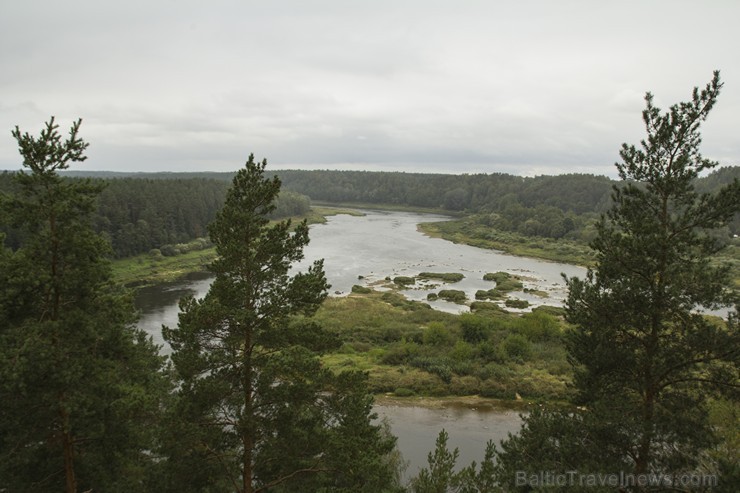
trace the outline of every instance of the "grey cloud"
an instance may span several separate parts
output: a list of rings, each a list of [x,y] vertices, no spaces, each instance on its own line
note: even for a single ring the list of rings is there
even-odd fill
[[[638,142],[643,132],[640,120],[644,92],[651,89],[662,106],[688,98],[692,86],[705,84],[714,68],[722,69],[726,87],[705,129],[704,154],[727,164],[738,164],[740,150],[735,133],[740,106],[740,60],[733,51],[740,37],[734,25],[740,6],[730,2],[704,2],[702,11],[712,22],[696,23],[694,2],[676,1],[601,3],[581,1],[488,2],[396,1],[363,2],[327,1],[116,2],[71,1],[62,3],[49,1],[8,3],[0,22],[0,170],[18,167],[18,158],[9,131],[16,124],[35,132],[52,113],[64,123],[83,116],[83,136],[91,142],[89,169],[235,169],[253,151],[278,166],[330,166],[451,171],[509,169],[524,174],[583,170],[609,174],[621,142]],[[675,32],[692,32],[690,36],[675,36]]]

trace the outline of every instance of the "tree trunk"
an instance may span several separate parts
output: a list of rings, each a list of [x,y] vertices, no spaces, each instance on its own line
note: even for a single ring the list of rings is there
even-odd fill
[[[69,415],[61,401],[65,398],[60,396],[60,413],[62,428],[62,435],[61,435],[63,451],[65,478],[65,489],[66,493],[77,493],[77,484],[74,466],[74,441],[70,430]]]
[[[242,430],[243,456],[243,493],[253,493],[252,482],[253,470],[252,470],[254,442],[252,434],[253,430],[252,385],[251,350],[251,330],[247,329],[245,335],[244,346],[244,379],[243,383],[244,393],[244,413],[242,418],[246,425]]]

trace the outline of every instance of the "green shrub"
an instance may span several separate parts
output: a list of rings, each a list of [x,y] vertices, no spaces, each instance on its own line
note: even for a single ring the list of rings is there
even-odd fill
[[[456,303],[463,304],[467,299],[464,291],[458,290],[442,290],[437,294],[440,298]]]
[[[439,280],[452,283],[461,281],[465,276],[460,273],[439,273],[427,272],[423,272],[418,275],[419,278],[426,279],[430,279]]]
[[[368,294],[372,292],[373,291],[369,288],[359,285],[353,285],[351,289],[352,294],[353,293],[364,294]]]
[[[446,359],[442,358],[426,356],[419,356],[410,360],[411,365],[438,376],[447,384],[451,383],[452,375],[452,370]]]
[[[447,346],[452,344],[454,337],[445,326],[442,322],[431,322],[423,334],[423,342],[425,345],[440,346]]]
[[[473,354],[473,346],[470,344],[462,340],[458,340],[450,353],[450,358],[454,361],[460,362],[465,361],[469,361]]]
[[[531,355],[531,346],[529,341],[521,334],[511,334],[506,337],[502,343],[503,348],[509,357],[516,360],[525,360]]]
[[[396,388],[394,391],[394,395],[398,397],[410,397],[415,395],[416,394],[414,390],[408,388],[404,388],[402,387],[400,388]]]
[[[475,301],[470,304],[470,308],[471,312],[492,312],[504,314],[508,312],[495,303],[484,301]]]
[[[472,344],[476,344],[487,339],[492,331],[492,325],[490,319],[485,318],[474,314],[462,314],[459,319],[462,332],[462,337],[464,341]]]
[[[507,299],[505,302],[505,306],[512,308],[521,309],[523,309],[529,307],[529,302],[525,300],[515,299]]]
[[[531,312],[533,313],[524,314],[519,320],[518,326],[520,327],[520,332],[533,342],[552,341],[560,340],[561,334],[560,324],[556,318],[543,312]]]
[[[435,293],[429,293],[427,296],[427,300],[431,301],[435,301],[438,299],[438,295]]]
[[[465,375],[462,376],[454,377],[450,386],[450,390],[457,395],[474,395],[480,393],[480,381],[476,377]]]
[[[415,278],[406,276],[398,276],[394,278],[393,277],[393,282],[398,285],[404,286],[411,285],[415,284]]]
[[[495,273],[488,273],[483,276],[483,279],[487,281],[492,281],[496,282],[495,290],[503,293],[522,289],[523,285],[520,279],[516,276],[514,276],[506,272],[497,272]]]
[[[419,352],[419,348],[418,344],[404,340],[394,344],[385,351],[381,358],[381,362],[388,365],[400,365],[406,363]]]
[[[488,290],[477,290],[475,296],[476,300],[494,300],[503,299],[506,295],[504,291],[500,291],[496,288]]]
[[[515,393],[514,389],[509,387],[505,382],[493,379],[482,381],[480,387],[480,395],[487,398],[504,399],[511,400],[515,399]]]
[[[533,313],[542,313],[550,315],[554,317],[563,317],[565,314],[565,309],[561,307],[557,307],[548,305],[542,305],[537,307],[532,310]]]
[[[363,353],[367,352],[371,350],[373,346],[369,343],[356,341],[351,343],[352,348],[357,352],[361,352]]]
[[[474,364],[471,360],[467,360],[463,361],[455,361],[451,362],[450,366],[452,370],[455,374],[463,376],[470,375],[474,374],[476,368]]]

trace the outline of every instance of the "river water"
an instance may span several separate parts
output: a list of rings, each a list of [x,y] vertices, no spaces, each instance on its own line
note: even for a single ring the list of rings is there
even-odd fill
[[[343,215],[329,217],[327,224],[310,226],[311,242],[304,251],[305,259],[295,267],[299,271],[315,260],[323,257],[326,275],[334,295],[346,295],[354,284],[369,285],[397,275],[413,276],[423,271],[438,272],[461,272],[466,278],[448,286],[465,292],[471,301],[477,289],[490,289],[494,284],[481,279],[486,272],[504,271],[524,277],[524,287],[547,292],[547,298],[522,292],[511,293],[511,297],[528,300],[534,307],[541,304],[560,305],[566,294],[561,274],[583,277],[586,271],[579,267],[513,256],[425,236],[416,230],[420,222],[447,220],[445,216],[399,212],[366,211],[363,217]],[[390,421],[392,431],[398,438],[399,449],[410,465],[404,477],[416,476],[419,468],[425,465],[427,453],[432,450],[439,431],[443,428],[449,433],[449,446],[460,450],[459,466],[464,466],[472,461],[481,462],[487,440],[499,441],[520,428],[521,420],[517,412],[489,407],[484,408],[450,404],[436,408],[387,404],[376,406],[375,411]],[[197,274],[181,282],[144,288],[138,291],[136,303],[141,312],[139,327],[150,333],[165,354],[169,353],[169,348],[161,335],[161,325],[176,326],[179,298],[191,294],[199,298],[207,292],[211,279],[209,275]],[[437,309],[454,312],[468,311],[467,306],[441,301],[431,303]],[[430,289],[416,289],[403,291],[411,299],[425,300]],[[436,290],[448,287],[442,283]]]

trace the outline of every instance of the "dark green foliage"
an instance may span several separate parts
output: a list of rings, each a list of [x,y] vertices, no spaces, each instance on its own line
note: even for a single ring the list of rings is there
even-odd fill
[[[476,300],[497,300],[505,298],[507,292],[500,291],[495,288],[488,290],[476,290],[475,296]]]
[[[502,174],[444,175],[378,172],[281,170],[279,175],[287,190],[281,194],[275,214],[280,217],[305,213],[309,204],[305,194],[315,200],[375,204],[400,204],[415,207],[445,207],[449,210],[467,210],[475,213],[464,220],[463,228],[471,238],[504,238],[509,233],[535,238],[568,239],[586,243],[595,237],[594,221],[609,207],[612,181],[605,177],[575,174],[529,178]],[[116,256],[126,256],[166,244],[179,243],[204,235],[206,227],[222,204],[227,186],[234,173],[91,173],[110,184],[102,197],[96,227],[112,238]],[[721,169],[696,181],[699,192],[713,192],[738,174],[737,167]],[[580,249],[560,243],[568,259],[582,262]],[[740,234],[740,214],[728,224],[728,234]],[[11,187],[6,173],[0,173],[0,191]],[[17,242],[14,232],[6,239],[12,248]]]
[[[491,440],[487,443],[485,455],[480,468],[474,462],[460,471],[456,471],[456,464],[459,452],[456,447],[451,453],[447,447],[448,437],[447,433],[443,428],[437,437],[434,451],[428,453],[428,467],[423,468],[416,477],[411,480],[410,489],[412,493],[492,493],[498,490],[495,482],[494,467],[494,457],[495,449]]]
[[[470,304],[470,308],[471,312],[489,312],[500,313],[502,314],[507,313],[505,310],[495,303],[483,301],[475,301]],[[478,293],[476,293],[476,299],[478,299]]]
[[[504,339],[502,343],[502,347],[507,355],[514,360],[525,360],[531,355],[531,346],[528,340],[524,336],[517,334],[511,334]]]
[[[351,293],[366,294],[370,293],[373,291],[371,289],[360,285],[353,285],[351,289]]]
[[[454,469],[459,453],[457,448],[450,452],[447,447],[448,435],[446,431],[442,429],[437,438],[434,451],[428,453],[428,468],[423,468],[418,475],[411,483],[411,490],[415,493],[446,493],[453,490],[458,486],[456,475]]]
[[[525,300],[513,299],[507,299],[505,302],[505,306],[507,307],[519,309],[523,309],[529,307],[529,302]]]
[[[588,404],[619,401],[625,428],[634,430],[635,437],[628,450],[632,452],[637,473],[664,467],[674,471],[694,465],[701,449],[711,444],[713,435],[706,421],[705,399],[710,392],[733,387],[737,383],[740,336],[734,322],[725,327],[711,323],[693,311],[697,307],[733,306],[738,300],[736,291],[728,289],[727,269],[710,266],[709,259],[720,247],[708,232],[726,223],[740,208],[740,185],[736,180],[713,196],[696,194],[693,183],[699,172],[717,165],[702,158],[697,149],[701,140],[698,130],[716,100],[721,85],[717,74],[703,92],[695,90],[691,101],[673,106],[665,115],[652,105],[652,95],[646,96],[647,106],[643,116],[649,136],[640,149],[625,144],[620,152],[624,163],[616,165],[625,185],[614,190],[615,206],[599,224],[599,235],[592,245],[598,254],[598,268],[584,280],[569,279],[568,320],[579,327],[570,340],[570,354],[580,367],[576,375],[581,401]],[[607,355],[601,348],[612,346]]]
[[[503,491],[553,491],[564,492],[579,491],[612,492],[614,488],[609,488],[579,485],[579,479],[561,484],[543,484],[543,474],[564,474],[574,470],[577,474],[611,474],[626,470],[627,462],[620,454],[619,445],[626,439],[610,422],[597,419],[592,413],[549,410],[537,406],[525,417],[520,433],[502,442],[501,447],[496,454],[496,463],[493,467],[495,478]]]
[[[424,279],[428,279],[439,280],[452,283],[461,281],[465,276],[460,273],[441,273],[425,272],[421,272],[417,277]]]
[[[620,153],[623,162],[616,165],[623,183],[613,191],[614,206],[598,224],[598,235],[591,245],[597,253],[597,266],[583,279],[568,279],[567,320],[576,327],[567,335],[569,358],[575,369],[576,403],[587,406],[584,412],[573,415],[545,413],[531,416],[523,433],[510,439],[499,456],[502,478],[511,478],[516,467],[565,472],[569,469],[610,472],[679,474],[702,467],[701,472],[722,472],[722,460],[708,452],[717,442],[716,428],[709,425],[707,405],[711,397],[723,394],[737,403],[737,383],[740,378],[740,334],[733,314],[726,323],[708,319],[696,310],[703,308],[734,307],[739,299],[725,267],[713,265],[709,259],[723,247],[712,233],[727,224],[740,209],[740,184],[736,179],[710,195],[697,193],[694,186],[699,173],[717,164],[701,157],[699,127],[716,101],[721,86],[718,72],[702,92],[695,89],[690,101],[673,105],[667,113],[661,113],[648,93],[643,117],[648,135],[639,148],[624,144]]]
[[[494,289],[500,293],[504,293],[512,291],[520,290],[524,287],[521,281],[517,276],[504,272],[498,272],[494,273],[488,273],[484,275],[483,279],[489,281],[493,281],[497,284]]]
[[[424,344],[436,346],[450,346],[454,341],[455,337],[445,325],[440,322],[432,322],[424,332],[423,339]]]
[[[410,365],[421,369],[438,376],[444,383],[449,384],[451,381],[453,371],[451,367],[451,363],[446,357],[424,356],[417,356],[409,360]]]
[[[161,248],[166,255],[174,255],[178,244],[185,244],[192,240],[206,236],[208,226],[223,205],[228,187],[228,181],[203,178],[194,173],[181,175],[138,174],[133,177],[123,177],[115,179],[95,179],[92,183],[99,185],[101,189],[92,219],[96,231],[109,239],[113,247],[113,253],[116,258],[131,256],[146,252],[154,248]],[[271,220],[305,214],[310,210],[310,201],[307,196],[285,190],[278,196],[275,209],[270,215]],[[11,173],[0,173],[0,191],[11,189]],[[18,246],[20,239],[16,231],[10,229],[7,245],[14,249]],[[85,180],[68,177],[63,181],[71,183]]]
[[[404,276],[397,276],[393,278],[393,282],[398,285],[405,286],[411,285],[415,284],[415,279],[414,277]]]
[[[38,138],[14,130],[26,171],[16,174],[13,195],[1,197],[0,206],[6,222],[19,233],[13,251],[0,249],[0,488],[9,491],[47,492],[88,490],[118,492],[144,491],[155,463],[149,451],[155,450],[154,432],[168,385],[161,372],[162,361],[150,339],[133,327],[136,316],[129,296],[112,285],[108,262],[109,244],[92,230],[91,219],[101,186],[88,180],[69,181],[57,175],[72,162],[83,161],[87,144],[77,137],[80,120],[72,126],[68,140],[63,140],[52,117]]]
[[[449,289],[439,290],[438,297],[451,302],[462,304],[467,300],[467,298],[464,291],[458,290]]]
[[[286,170],[279,173],[287,189],[308,195],[314,200],[382,204],[401,204],[419,207],[444,208],[454,211],[471,210],[501,213],[509,208],[518,207],[529,216],[536,215],[535,208],[540,207],[550,207],[562,212],[572,211],[577,214],[601,207],[608,203],[611,181],[605,177],[590,175],[575,175],[541,176],[529,178],[498,173],[488,174],[451,175],[354,171],[320,171]]]
[[[268,221],[281,185],[279,179],[264,177],[266,162],[256,163],[251,155],[245,167],[236,174],[224,206],[208,230],[220,256],[211,267],[217,276],[203,300],[184,299],[178,327],[162,331],[173,349],[172,359],[181,385],[173,418],[174,428],[166,447],[168,479],[165,491],[197,491],[207,485],[215,491],[366,491],[382,491],[393,487],[395,474],[388,459],[396,440],[382,435],[380,427],[372,424],[372,397],[367,394],[366,376],[358,373],[333,374],[321,366],[318,356],[341,345],[339,340],[310,319],[325,298],[328,287],[320,260],[303,272],[289,276],[291,265],[303,258],[303,249],[308,242],[308,227],[305,221],[293,228],[289,220],[272,225]]]
[[[484,317],[471,314],[462,314],[460,317],[460,324],[462,331],[462,339],[469,343],[476,344],[488,339],[493,330],[494,325],[492,319],[488,317]]]

